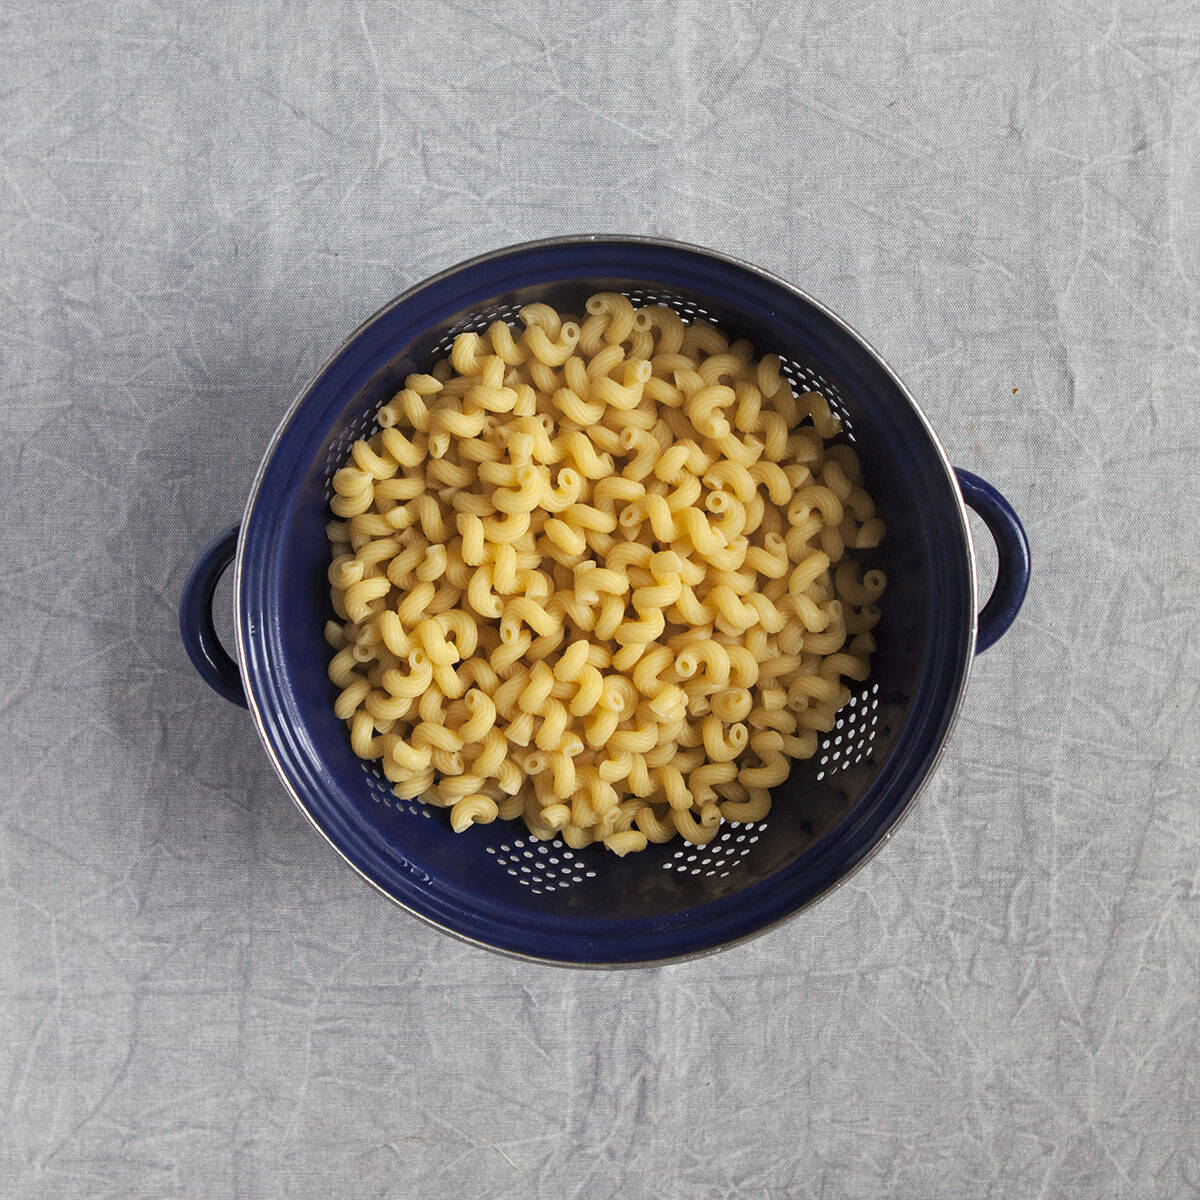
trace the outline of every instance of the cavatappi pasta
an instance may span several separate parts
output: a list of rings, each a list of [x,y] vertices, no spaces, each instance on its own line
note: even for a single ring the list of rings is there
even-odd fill
[[[843,681],[865,679],[886,578],[845,553],[877,546],[884,532],[851,447],[833,440],[841,426],[820,393],[794,395],[774,354],[755,360],[752,346],[699,319],[686,324],[667,306],[635,308],[623,295],[589,297],[580,321],[541,303],[520,310],[521,330],[498,320],[483,333],[462,333],[430,374],[414,374],[377,415],[380,432],[357,442],[333,481],[330,582],[337,620],[327,624],[336,715],[347,722],[354,753],[379,763],[397,795],[447,807],[452,828],[521,817],[536,838],[559,836],[575,849],[598,840],[619,856],[679,836],[698,845],[713,839],[721,823],[763,819],[792,759],[811,757],[851,694]]]

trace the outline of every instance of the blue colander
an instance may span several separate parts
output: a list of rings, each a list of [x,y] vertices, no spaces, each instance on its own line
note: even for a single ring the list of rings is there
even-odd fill
[[[771,274],[709,250],[655,239],[591,236],[528,243],[473,259],[409,290],[364,323],[341,347],[289,409],[266,451],[240,523],[204,549],[185,586],[181,603],[182,640],[199,672],[223,697],[248,707],[280,778],[314,827],[363,878],[412,914],[472,942],[531,959],[582,965],[644,964],[698,955],[747,938],[800,910],[841,883],[887,838],[936,764],[964,693],[972,658],[1006,632],[1022,604],[1029,578],[1028,542],[1013,509],[989,484],[951,465],[925,417],[895,375],[856,333],[816,301]],[[378,769],[352,754],[344,724],[334,718],[322,627],[329,617],[327,519],[332,477],[355,439],[374,433],[373,415],[411,372],[425,370],[463,330],[478,330],[536,300],[579,312],[588,294],[620,290],[637,303],[668,304],[686,320],[701,316],[783,358],[783,370],[797,390],[821,390],[841,419],[889,531],[876,557],[889,579],[870,680],[860,685],[812,760],[797,763],[763,822],[725,825],[704,848],[675,841],[620,859],[602,850],[533,840],[518,823],[499,822],[452,834],[444,811],[397,799]],[[975,568],[966,505],[980,514],[997,544],[999,568],[993,595],[977,618]],[[218,578],[231,562],[235,565],[235,625],[240,667],[217,640],[210,607]]]

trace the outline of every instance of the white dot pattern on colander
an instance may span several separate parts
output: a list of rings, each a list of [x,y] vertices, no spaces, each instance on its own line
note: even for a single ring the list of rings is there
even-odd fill
[[[728,877],[759,839],[768,822],[758,822],[723,824],[714,840],[703,846],[685,844],[674,852],[671,859],[662,864],[663,870],[673,870],[685,875],[701,875],[720,878]]]
[[[522,305],[510,303],[471,314],[453,325],[432,349],[431,354],[434,358],[447,355],[452,347],[454,341],[462,332],[484,332],[495,320],[514,321]]]
[[[392,786],[375,763],[360,762],[372,798],[375,802],[391,809],[427,819],[432,819],[432,815],[428,806],[417,800],[403,800],[395,796],[392,790]]]
[[[596,872],[587,867],[558,837],[549,842],[541,842],[531,837],[525,838],[516,837],[497,846],[488,846],[484,849],[505,872],[536,895],[566,889],[596,876]]]
[[[846,707],[838,714],[834,730],[825,736],[819,747],[819,769],[816,777],[819,781],[838,772],[871,760],[878,729],[879,685],[875,683],[866,686],[858,693],[852,696]]]
[[[687,323],[696,318],[710,318],[709,311],[687,296],[677,293],[661,290],[635,288],[625,290],[624,294],[637,306],[660,305],[673,309]]]

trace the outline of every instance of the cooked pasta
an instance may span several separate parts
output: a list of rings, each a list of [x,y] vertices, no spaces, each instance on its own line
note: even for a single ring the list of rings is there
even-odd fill
[[[448,357],[416,375],[376,414],[380,432],[356,442],[332,481],[329,582],[335,619],[325,623],[334,714],[347,723],[352,751],[379,764],[398,796],[447,808],[452,829],[521,817],[535,838],[560,837],[574,849],[596,842],[621,856],[679,836],[695,845],[710,842],[723,822],[760,821],[795,758],[811,757],[851,694],[842,679],[865,680],[887,578],[846,553],[877,546],[884,533],[852,447],[838,442],[839,419],[819,392],[794,395],[774,354],[755,360],[750,344],[660,306],[638,308],[620,293],[589,297],[580,321],[537,303],[520,310],[521,329],[502,322],[456,337]]]

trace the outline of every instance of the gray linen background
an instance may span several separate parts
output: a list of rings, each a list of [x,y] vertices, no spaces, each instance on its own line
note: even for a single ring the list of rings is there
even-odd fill
[[[1013,1197],[1184,1196],[1200,1192],[1197,1134],[1198,838],[1197,234],[1197,3],[1180,2],[712,4],[436,5],[47,4],[10,0],[0,7],[0,346],[3,407],[0,825],[0,1191],[19,1197]],[[634,973],[580,973],[505,961],[431,931],[374,896],[312,833],[273,775],[246,715],[212,695],[187,664],[176,634],[176,597],[197,549],[238,515],[265,442],[292,396],[346,332],[400,290],[469,255],[526,238],[594,230],[673,235],[751,259],[821,297],[872,338],[913,389],[959,465],[977,470],[1007,493],[1029,525],[1037,574],[1013,632],[979,661],[960,724],[933,783],[890,845],[840,892],[785,928],[717,958]]]

